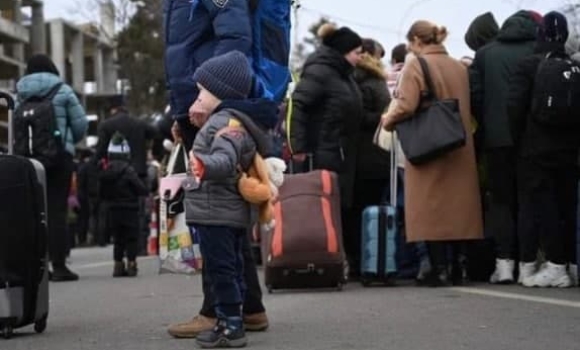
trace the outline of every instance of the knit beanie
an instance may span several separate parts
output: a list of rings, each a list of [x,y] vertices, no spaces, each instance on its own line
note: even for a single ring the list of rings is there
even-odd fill
[[[250,65],[246,56],[239,51],[232,51],[225,54],[210,59],[203,63],[194,73],[193,80],[202,86],[220,100],[235,100],[246,99],[250,95],[253,79],[253,74]]]
[[[27,75],[38,73],[50,73],[59,76],[59,72],[52,60],[46,55],[42,54],[36,54],[29,59],[27,63],[27,67],[25,73]]]
[[[321,39],[323,44],[335,50],[343,55],[348,53],[357,48],[362,46],[363,42],[362,38],[358,34],[347,27],[336,28],[336,26],[327,22],[319,28],[318,35]]]
[[[543,23],[540,29],[540,38],[547,42],[553,42],[564,43],[568,40],[569,32],[568,26],[568,22],[565,16],[558,12],[553,11],[546,14],[543,19]]]
[[[111,137],[108,147],[108,157],[111,159],[130,159],[131,155],[131,150],[129,145],[125,137],[121,133],[117,132]]]

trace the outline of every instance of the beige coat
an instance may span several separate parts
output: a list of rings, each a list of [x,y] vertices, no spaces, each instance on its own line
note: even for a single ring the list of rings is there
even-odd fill
[[[438,98],[455,98],[459,100],[461,113],[468,140],[466,146],[445,155],[438,159],[424,165],[414,166],[407,161],[405,175],[405,215],[407,236],[410,242],[479,239],[483,237],[482,213],[474,148],[471,130],[470,103],[470,94],[467,70],[460,62],[448,56],[444,47],[439,45],[426,46],[421,54],[427,60]],[[419,62],[416,58],[411,58],[405,65],[392,108],[387,113],[384,121],[386,129],[392,129],[396,123],[413,116],[419,104],[420,92],[426,90],[425,83]]]

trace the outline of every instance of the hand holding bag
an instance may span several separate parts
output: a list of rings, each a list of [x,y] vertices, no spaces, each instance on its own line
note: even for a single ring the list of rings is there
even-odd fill
[[[455,99],[442,99],[437,98],[427,63],[423,57],[418,57],[423,73],[427,89],[420,102],[420,106],[413,117],[396,124],[395,128],[405,155],[410,163],[414,165],[420,165],[430,162],[452,151],[462,147],[466,144],[466,134],[459,109],[459,101]],[[423,107],[426,103],[428,107]]]

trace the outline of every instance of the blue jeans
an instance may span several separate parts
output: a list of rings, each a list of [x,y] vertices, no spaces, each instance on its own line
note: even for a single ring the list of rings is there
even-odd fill
[[[194,225],[200,240],[200,249],[204,260],[204,264],[203,268],[211,286],[212,295],[214,296],[214,306],[218,319],[226,319],[242,316],[242,305],[246,291],[246,287],[244,279],[244,267],[243,246],[246,239],[246,230],[222,226],[216,226]]]

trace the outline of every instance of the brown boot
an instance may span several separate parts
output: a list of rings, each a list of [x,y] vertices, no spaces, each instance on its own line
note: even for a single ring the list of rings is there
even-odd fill
[[[212,330],[216,324],[217,320],[213,318],[209,318],[202,315],[197,315],[189,322],[172,325],[168,328],[168,333],[172,336],[176,338],[194,338],[200,333],[206,331]]]
[[[245,330],[251,332],[261,332],[266,331],[269,326],[268,318],[265,312],[264,313],[260,313],[244,315],[243,319]]]

